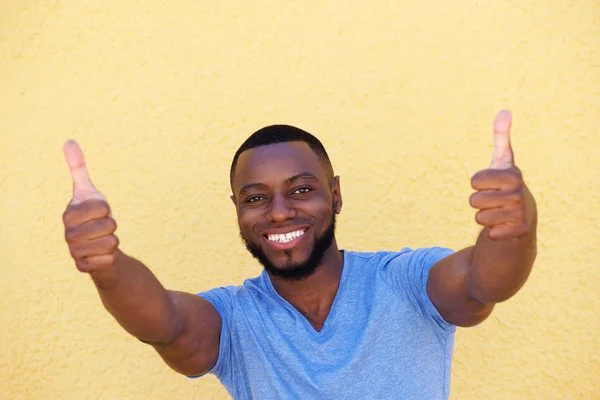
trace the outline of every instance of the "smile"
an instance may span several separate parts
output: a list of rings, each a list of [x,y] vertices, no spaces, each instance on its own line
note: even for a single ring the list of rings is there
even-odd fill
[[[266,235],[266,237],[269,241],[277,243],[288,243],[304,235],[305,231],[306,230],[299,230],[295,231],[283,234],[270,234]]]

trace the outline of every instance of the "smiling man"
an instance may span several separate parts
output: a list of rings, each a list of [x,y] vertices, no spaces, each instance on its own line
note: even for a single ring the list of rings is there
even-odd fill
[[[509,138],[511,119],[509,112],[501,111],[494,122],[494,154],[492,164],[472,177],[474,192],[469,201],[477,210],[476,219],[483,228],[474,245],[457,252],[437,247],[370,253],[340,250],[335,239],[335,221],[342,208],[340,182],[320,141],[310,134],[292,126],[276,125],[258,130],[243,143],[232,160],[230,180],[241,236],[249,252],[264,266],[264,272],[240,286],[218,288],[196,295],[166,290],[143,264],[120,251],[108,203],[91,183],[79,145],[72,141],[65,143],[65,155],[74,180],[73,197],[63,216],[69,248],[79,270],[90,274],[107,309],[130,334],[151,345],[171,368],[187,376],[216,375],[235,399],[444,399],[449,397],[449,382],[455,326],[472,326],[486,319],[496,303],[512,297],[526,281],[536,256],[536,205],[514,161]]]

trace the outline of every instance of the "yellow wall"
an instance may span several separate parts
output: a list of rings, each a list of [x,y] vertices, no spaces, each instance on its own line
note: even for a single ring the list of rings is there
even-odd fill
[[[293,123],[322,138],[343,184],[344,203],[337,238],[342,247],[361,251],[437,244],[459,248],[473,243],[477,230],[468,201],[470,176],[491,162],[491,122],[498,108],[512,109],[515,156],[538,200],[540,212],[539,258],[528,284],[515,298],[500,306],[482,326],[458,331],[452,382],[452,399],[600,399],[600,227],[600,4],[596,1],[388,1],[356,2],[336,0],[275,1],[2,0],[0,7],[0,399],[106,399],[227,398],[215,378],[190,381],[170,371],[149,348],[128,337],[105,313],[88,278],[76,271],[63,240],[61,214],[70,197],[71,181],[62,154],[62,142],[71,137],[81,141],[93,179],[112,204],[123,249],[146,262],[167,287],[195,292],[223,284],[240,283],[260,270],[242,248],[228,190],[228,166],[236,147],[254,130],[270,123]]]

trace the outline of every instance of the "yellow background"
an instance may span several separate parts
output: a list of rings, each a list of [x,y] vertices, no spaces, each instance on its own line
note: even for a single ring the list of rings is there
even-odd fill
[[[103,309],[88,277],[77,272],[64,244],[61,214],[70,198],[70,179],[62,154],[62,142],[71,137],[81,142],[95,183],[111,202],[123,250],[143,260],[167,287],[194,292],[256,276],[260,270],[239,241],[234,209],[228,197],[228,168],[236,148],[252,131],[271,123],[293,123],[323,140],[342,183],[345,205],[339,222],[338,243],[346,249],[371,250],[437,245],[459,248],[472,244],[478,230],[468,201],[471,174],[488,166],[492,156],[491,123],[497,110],[507,107],[514,112],[513,141],[516,159],[539,203],[539,256],[529,282],[517,296],[502,305],[480,327],[458,330],[452,377],[452,399],[600,399],[600,196],[600,3],[596,1],[345,1],[337,0],[273,1],[1,0],[0,5],[0,327],[0,395],[2,399],[222,399],[228,397],[214,377],[191,381],[168,370],[150,348],[127,336]]]

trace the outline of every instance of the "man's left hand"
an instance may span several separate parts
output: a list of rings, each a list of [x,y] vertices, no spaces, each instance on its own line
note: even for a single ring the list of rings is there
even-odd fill
[[[513,151],[510,142],[510,131],[512,118],[509,111],[503,110],[498,113],[494,121],[494,152],[492,162],[489,168],[476,172],[471,181],[472,187],[478,191],[470,196],[470,205],[479,210],[475,216],[477,223],[486,227],[490,238],[494,240],[507,240],[521,237],[527,233],[532,223],[531,219],[535,213],[528,209],[526,196],[530,196],[523,180],[522,172],[514,165]]]

